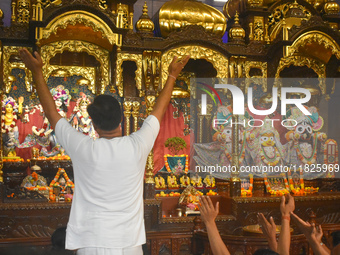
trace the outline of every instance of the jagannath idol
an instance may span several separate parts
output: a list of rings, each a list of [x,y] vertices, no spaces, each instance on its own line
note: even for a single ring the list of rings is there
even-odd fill
[[[17,124],[16,125],[17,119],[17,113],[22,111],[22,107],[23,99],[21,96],[19,99],[19,107],[16,101],[11,97],[7,97],[5,94],[2,104],[2,116],[1,120],[2,136],[4,148],[4,157],[16,157],[16,152],[15,150],[19,143],[19,134]]]
[[[73,127],[84,134],[94,138],[96,137],[96,133],[93,126],[91,117],[89,115],[87,111],[87,106],[92,103],[91,102],[89,98],[82,91],[80,94],[81,97],[77,100],[76,105],[73,111],[73,114],[70,120],[72,124]]]
[[[264,123],[262,127],[257,130],[259,130],[256,135],[255,146],[251,153],[255,166],[273,166],[271,167],[279,166],[283,166],[284,164],[285,149],[284,148],[280,141],[280,137],[278,132],[272,125],[270,121],[266,121],[267,119],[265,117]],[[259,168],[257,173],[252,171],[253,174],[262,176],[262,172]],[[269,176],[272,173],[267,172]]]
[[[222,171],[222,168],[226,169],[226,167],[231,166],[232,156],[232,128],[230,124],[228,124],[232,118],[232,111],[231,106],[219,106],[213,120],[213,128],[216,132],[213,136],[213,142],[201,144],[194,144],[194,148],[197,154],[194,158],[198,166],[197,171],[206,172],[210,172],[215,178],[226,179],[230,178],[230,171]],[[251,159],[249,152],[254,149],[254,141],[255,135],[251,132],[253,128],[252,127],[239,125],[239,166],[248,165]],[[241,116],[239,122],[243,122],[248,123],[248,120],[254,119],[250,115],[246,110],[245,115]],[[217,167],[217,166],[221,167],[221,172]],[[211,168],[216,167],[214,170]]]
[[[294,120],[296,122],[290,121],[289,125],[292,126],[286,136],[288,142],[285,146],[287,152],[285,161],[289,164],[296,165],[296,168],[302,166],[304,178],[309,179],[318,178],[327,174],[322,172],[310,171],[311,167],[316,164],[322,164],[324,157],[324,143],[327,138],[326,133],[318,132],[323,126],[323,119],[318,113],[316,107],[304,107],[312,114],[310,115],[305,115],[296,107],[291,108],[286,114],[285,118]]]
[[[37,144],[43,147],[40,152],[41,156],[50,157],[64,152],[57,140],[53,130],[50,125],[46,116],[45,115],[42,127],[40,129],[36,126],[32,126],[32,134],[30,134],[26,137],[24,142],[18,147],[23,148],[31,147]],[[63,85],[59,85],[55,88],[51,89],[51,93],[56,105],[58,113],[64,118],[66,118],[67,108],[70,102],[71,97],[67,88],[66,90]],[[46,149],[49,146],[51,146],[51,150]]]

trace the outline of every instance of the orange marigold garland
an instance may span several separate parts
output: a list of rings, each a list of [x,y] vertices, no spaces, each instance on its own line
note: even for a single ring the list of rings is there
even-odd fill
[[[249,189],[245,190],[247,189],[241,188],[241,196],[252,196],[253,184],[253,174],[249,174],[249,179],[250,177],[249,183],[250,181],[249,188]]]
[[[271,194],[272,195],[277,196],[281,196],[289,193],[289,189],[288,191],[287,188],[279,190],[275,190],[271,189],[270,185],[268,181],[267,176],[268,175],[264,174],[264,181],[266,188],[267,192]],[[287,181],[284,173],[280,174],[283,176],[285,184],[285,186]]]

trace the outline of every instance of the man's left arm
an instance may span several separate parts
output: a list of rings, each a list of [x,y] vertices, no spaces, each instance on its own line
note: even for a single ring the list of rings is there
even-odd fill
[[[37,52],[34,52],[35,57],[33,57],[31,53],[26,49],[19,50],[19,53],[21,58],[25,64],[28,69],[32,72],[33,78],[36,85],[37,92],[42,106],[44,110],[46,116],[53,129],[55,128],[57,122],[62,118],[58,112],[56,108],[55,103],[44,79],[42,70],[43,62],[40,56]]]

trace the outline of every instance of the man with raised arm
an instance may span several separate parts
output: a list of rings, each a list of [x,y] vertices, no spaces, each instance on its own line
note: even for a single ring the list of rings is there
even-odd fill
[[[77,131],[64,119],[59,115],[52,97],[44,79],[42,71],[43,61],[38,53],[34,52],[34,58],[26,49],[20,50],[20,55],[26,66],[31,70],[41,104],[59,142],[71,158],[73,165],[75,187],[73,200],[67,229],[66,242],[66,249],[77,250],[78,255],[109,255],[113,254],[126,255],[135,255],[142,254],[142,245],[146,242],[143,212],[143,177],[147,157],[152,148],[159,131],[160,123],[169,103],[176,78],[189,60],[188,56],[179,61],[176,56],[168,68],[169,76],[163,89],[158,98],[153,110],[140,129],[129,136],[123,136],[120,123],[122,119],[120,105],[114,97],[107,95],[96,96],[92,104],[88,106],[88,112],[92,119],[95,129],[99,135],[99,139],[95,140]]]

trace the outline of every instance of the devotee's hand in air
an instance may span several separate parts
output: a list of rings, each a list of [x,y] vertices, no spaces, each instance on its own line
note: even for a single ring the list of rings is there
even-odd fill
[[[259,224],[263,233],[267,239],[269,244],[270,249],[276,252],[277,252],[276,230],[276,225],[272,217],[270,217],[270,222],[266,219],[262,213],[259,213],[257,216]]]
[[[34,55],[34,56],[26,49],[20,49],[19,52],[21,58],[25,64],[28,69],[32,71],[32,73],[35,73],[42,70],[43,62],[40,56],[35,50]]]
[[[215,208],[209,196],[201,196],[200,199],[200,207],[201,219],[205,222],[203,223],[208,224],[214,222],[219,212],[219,202],[216,203],[216,207]]]
[[[286,196],[282,196],[281,200],[280,209],[282,216],[287,216],[289,217],[291,212],[292,213],[295,209],[295,205],[294,198],[289,194]],[[287,200],[287,204],[286,202]]]
[[[189,54],[182,59],[179,59],[176,55],[173,59],[170,65],[169,64],[168,74],[177,78],[179,74],[184,67],[187,63],[189,61],[190,57]]]

